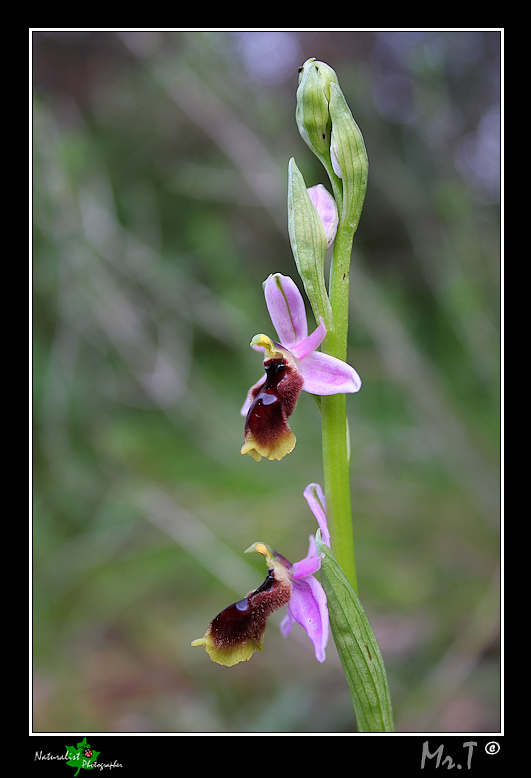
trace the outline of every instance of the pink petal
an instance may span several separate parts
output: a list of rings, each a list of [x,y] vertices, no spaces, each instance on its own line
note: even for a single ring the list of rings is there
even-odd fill
[[[310,539],[310,550],[308,556],[304,559],[293,564],[292,571],[293,580],[304,578],[318,572],[321,566],[321,558],[316,554],[315,547],[315,541],[312,535]]]
[[[303,493],[306,500],[319,525],[320,530],[323,543],[330,548],[330,534],[327,525],[326,507],[325,498],[320,485],[316,483],[311,483],[306,488]]]
[[[361,387],[361,379],[355,370],[348,364],[334,357],[318,352],[312,352],[299,362],[299,368],[304,380],[303,389],[309,393],[323,396],[337,394],[358,392]]]
[[[303,298],[297,286],[291,278],[278,273],[269,276],[264,285],[264,292],[268,310],[281,344],[286,348],[290,350],[298,343],[305,340],[308,333],[306,312]]]
[[[314,646],[316,657],[322,663],[325,659],[325,649],[328,642],[329,632],[329,618],[326,595],[320,583],[311,575],[310,577],[293,581],[292,594],[288,607],[292,619],[298,622],[306,631]]]
[[[287,608],[288,612],[286,616],[285,616],[280,625],[280,630],[283,637],[288,637],[286,636],[290,634],[292,625],[295,621],[290,613],[289,602]]]
[[[338,224],[338,212],[336,203],[333,197],[321,183],[308,189],[308,194],[320,217],[324,228],[327,241],[327,249],[331,246],[336,236]]]
[[[295,357],[300,360],[305,358],[318,348],[326,336],[327,331],[322,318],[320,316],[320,323],[313,333],[293,347],[291,350]]]

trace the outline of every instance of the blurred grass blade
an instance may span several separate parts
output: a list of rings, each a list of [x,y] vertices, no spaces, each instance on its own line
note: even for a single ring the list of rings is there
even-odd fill
[[[321,569],[321,578],[328,600],[331,628],[348,684],[354,711],[359,732],[394,732],[391,702],[387,678],[382,656],[373,631],[358,597],[336,561],[330,548],[323,543],[318,532],[316,540],[318,553],[323,555]]]

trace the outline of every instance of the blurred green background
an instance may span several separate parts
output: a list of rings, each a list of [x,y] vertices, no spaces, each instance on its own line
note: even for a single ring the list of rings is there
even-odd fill
[[[33,32],[33,247],[34,508],[33,549],[34,732],[355,732],[350,700],[333,642],[321,666],[300,627],[284,640],[277,629],[283,613],[271,617],[263,653],[231,669],[212,664],[203,649],[189,647],[218,612],[264,581],[264,559],[243,556],[244,548],[261,539],[293,561],[303,558],[316,524],[301,494],[310,481],[322,482],[319,414],[311,396],[303,395],[290,423],[299,441],[293,453],[279,464],[240,456],[244,424],[239,412],[247,390],[261,375],[260,360],[247,344],[258,331],[273,334],[260,285],[272,271],[297,276],[287,236],[287,164],[293,155],[309,186],[326,181],[324,172],[298,134],[294,118],[298,67],[311,55],[332,65],[366,141],[370,164],[369,185],[352,261],[349,359],[363,378],[362,392],[347,399],[352,442],[352,493],[360,594],[383,651],[390,682],[397,732],[490,732],[500,728],[499,597],[500,287],[500,32],[491,31],[37,31]]]

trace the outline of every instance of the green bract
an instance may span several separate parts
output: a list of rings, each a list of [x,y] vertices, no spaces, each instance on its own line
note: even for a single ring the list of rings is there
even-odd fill
[[[390,695],[386,673],[381,653],[373,631],[359,599],[336,561],[331,549],[323,543],[319,531],[316,536],[316,549],[318,555],[324,555],[321,559],[321,579],[328,601],[331,629],[349,687],[353,707],[359,732],[394,732]]]
[[[309,196],[304,179],[293,158],[289,161],[288,176],[288,228],[291,245],[295,261],[317,321],[321,316],[328,331],[332,328],[332,315],[324,278],[324,267],[327,244],[327,239],[321,218]]]
[[[361,215],[366,190],[368,175],[368,159],[362,134],[352,115],[341,89],[335,84],[330,84],[330,114],[332,121],[331,152],[331,159],[334,172],[342,180],[343,200],[341,218],[343,226],[354,234]]]

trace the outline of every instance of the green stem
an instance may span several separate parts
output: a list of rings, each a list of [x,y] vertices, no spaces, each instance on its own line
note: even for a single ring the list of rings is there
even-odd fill
[[[328,521],[331,534],[333,550],[338,563],[355,591],[358,592],[355,560],[350,491],[349,452],[346,405],[346,395],[341,394],[321,397],[323,462],[324,478]],[[349,283],[349,272],[353,233],[349,229],[342,230],[340,222],[334,245],[333,259],[330,274],[330,288],[329,292],[333,318],[333,326],[322,345],[322,352],[346,361],[348,329]]]

